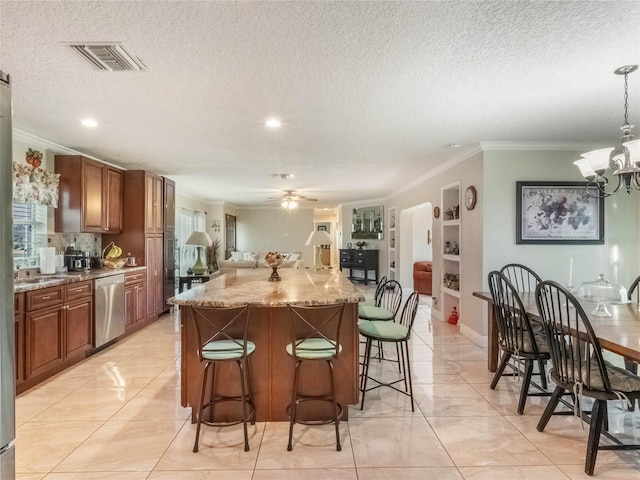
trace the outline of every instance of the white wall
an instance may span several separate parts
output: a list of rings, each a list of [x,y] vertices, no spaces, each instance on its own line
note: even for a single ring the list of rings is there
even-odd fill
[[[584,181],[572,161],[579,158],[580,152],[562,152],[540,151],[535,152],[513,151],[489,151],[484,154],[485,164],[484,175],[485,189],[492,194],[486,196],[483,208],[484,228],[484,284],[486,289],[486,276],[488,272],[512,261],[524,263],[533,268],[543,279],[553,279],[563,284],[568,283],[570,258],[573,258],[573,284],[577,285],[582,282],[594,280],[599,273],[604,273],[608,279],[628,287],[633,279],[640,273],[640,258],[638,254],[638,194],[627,195],[624,191],[605,199],[605,245],[516,245],[515,240],[515,201],[517,180],[555,180]]]
[[[270,251],[291,252],[302,251],[305,267],[313,266],[313,246],[304,246],[309,235],[314,228],[313,209],[309,208],[298,208],[294,210],[288,210],[278,207],[272,208],[239,208],[237,214],[237,249],[241,251],[266,252]]]
[[[397,250],[399,258],[399,263],[397,267],[399,282],[406,288],[412,288],[413,284],[413,265],[415,261],[433,260],[433,254],[432,243],[428,243],[429,234],[433,240],[433,227],[432,208],[431,203],[427,202],[401,211],[398,226],[399,237],[402,238],[402,247]]]

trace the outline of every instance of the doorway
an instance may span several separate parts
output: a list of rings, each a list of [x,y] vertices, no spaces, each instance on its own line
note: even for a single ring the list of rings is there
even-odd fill
[[[399,282],[406,288],[413,288],[413,263],[417,261],[432,261],[433,257],[432,241],[433,237],[433,230],[432,205],[429,201],[422,204],[402,210],[400,213],[400,233],[398,241],[399,255]]]

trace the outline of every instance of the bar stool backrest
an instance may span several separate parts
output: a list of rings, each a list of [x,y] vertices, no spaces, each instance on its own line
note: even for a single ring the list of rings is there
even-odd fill
[[[419,292],[413,291],[407,299],[403,308],[399,323],[407,328],[407,341],[410,337],[411,333],[416,316],[419,302]]]
[[[380,297],[382,293],[385,284],[387,283],[388,279],[385,275],[380,280],[376,288],[376,290],[374,296],[374,305],[378,307],[379,307]]]
[[[397,314],[400,308],[402,300],[402,288],[398,281],[393,280],[389,280],[383,286],[378,306],[392,313],[394,318]]]
[[[231,349],[237,351],[241,350],[243,357],[247,355],[248,314],[249,308],[247,304],[236,307],[193,307],[193,321],[197,339],[198,357],[201,362],[209,357],[227,352]]]
[[[306,359],[313,355],[313,349],[317,348],[319,354],[326,358],[327,349],[331,349],[333,359],[340,355],[340,337],[344,313],[345,303],[314,306],[289,306],[291,335],[292,344],[296,347],[292,349],[292,356],[297,360],[300,354]],[[304,349],[308,349],[304,353],[308,355],[303,355]]]

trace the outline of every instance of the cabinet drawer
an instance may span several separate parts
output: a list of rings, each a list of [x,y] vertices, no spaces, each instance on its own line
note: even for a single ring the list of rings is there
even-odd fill
[[[365,255],[365,252],[361,251],[356,251],[355,254],[357,259],[364,259]]]
[[[129,273],[125,274],[125,285],[128,285],[141,282],[146,280],[146,272],[144,271],[138,271],[140,272]]]
[[[60,286],[53,287],[31,291],[26,293],[26,307],[28,311],[30,311],[58,304],[63,302],[64,286],[60,285]]]
[[[66,297],[67,300],[73,300],[81,298],[90,297],[93,293],[93,281],[89,280],[87,281],[79,282],[67,285],[65,285]]]
[[[24,311],[24,304],[25,300],[24,297],[24,293],[16,293],[18,294],[14,294],[14,313],[15,315],[19,315],[23,313]]]

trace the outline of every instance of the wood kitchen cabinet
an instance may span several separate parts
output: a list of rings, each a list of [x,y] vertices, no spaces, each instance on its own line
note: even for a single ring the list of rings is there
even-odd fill
[[[172,198],[164,199],[165,182],[174,183],[169,180],[149,172],[140,170],[126,170],[124,174],[124,202],[127,207],[124,211],[123,232],[110,238],[123,249],[126,254],[136,257],[138,263],[147,267],[146,276],[146,313],[148,322],[155,320],[159,314],[167,310],[169,306],[165,304],[164,292],[165,280],[164,249],[164,224],[165,212],[169,205],[175,205],[175,190],[172,185],[166,188]],[[175,226],[175,218],[167,214],[170,222]],[[173,232],[170,236],[175,237]]]
[[[158,315],[165,311],[163,269],[163,252],[164,246],[163,235],[146,235],[146,254],[147,276],[147,314]]]
[[[19,393],[84,358],[93,345],[93,280],[78,282],[30,291],[25,293],[25,360],[24,379],[17,391]]]
[[[100,162],[78,155],[55,155],[55,172],[60,174],[59,206],[55,211],[55,231],[67,233],[93,233],[116,234],[121,232],[123,221],[123,171]]]
[[[132,331],[137,324],[144,322],[147,316],[146,311],[147,306],[146,301],[147,288],[146,279],[146,272],[142,271],[138,271],[125,274],[125,332]]]
[[[25,313],[24,309],[25,301],[25,297],[24,293],[14,294],[14,320],[15,348],[15,363],[16,385],[18,385],[24,381],[25,377]]]
[[[164,192],[164,232],[175,232],[175,182],[167,178],[163,178]]]
[[[156,233],[163,233],[164,229],[163,219],[164,215],[164,204],[163,199],[164,187],[162,177],[156,175],[149,172],[144,172],[145,178],[145,233],[149,234]]]

